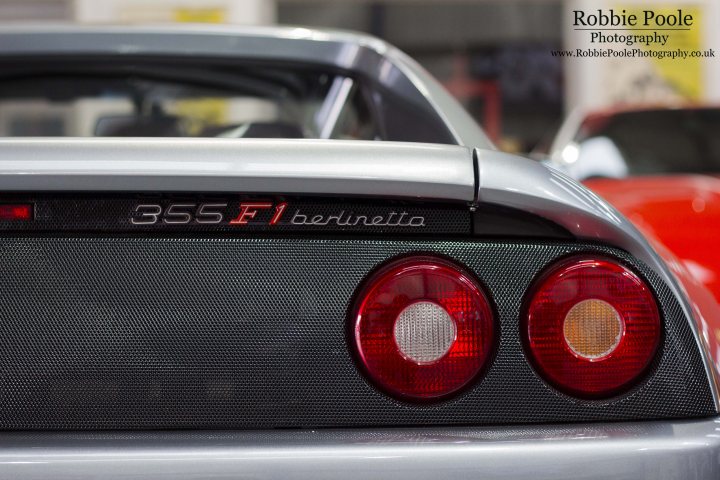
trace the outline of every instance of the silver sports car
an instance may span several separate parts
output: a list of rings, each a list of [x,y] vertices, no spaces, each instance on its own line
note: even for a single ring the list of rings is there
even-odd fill
[[[0,358],[0,479],[119,479],[358,478],[711,479],[720,478],[720,428],[717,375],[709,356],[704,321],[667,265],[620,214],[576,182],[540,164],[496,151],[465,111],[414,61],[380,40],[357,34],[293,28],[42,27],[0,29]]]

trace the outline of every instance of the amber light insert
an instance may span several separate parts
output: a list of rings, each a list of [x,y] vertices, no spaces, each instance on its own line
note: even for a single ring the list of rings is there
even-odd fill
[[[565,317],[563,329],[566,343],[573,353],[583,358],[591,360],[599,360],[611,354],[618,346],[624,331],[624,323],[617,310],[607,302],[597,299],[589,299],[580,302],[573,306]]]

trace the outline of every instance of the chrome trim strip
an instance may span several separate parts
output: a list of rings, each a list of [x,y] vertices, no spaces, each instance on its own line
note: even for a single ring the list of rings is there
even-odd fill
[[[468,148],[446,145],[327,140],[207,139],[90,138],[0,139],[0,191],[123,191],[230,192],[335,195],[354,195],[438,199],[471,202],[475,196],[472,153]]]
[[[303,479],[371,478],[375,479],[410,480],[437,478],[474,478],[551,480],[604,479],[660,480],[665,479],[704,480],[720,478],[720,420],[714,418],[691,421],[479,428],[289,431],[209,432],[53,433],[0,433],[0,478],[32,480],[81,480],[86,479],[161,480],[262,478]]]
[[[623,249],[648,265],[665,281],[680,301],[704,360],[706,373],[714,398],[716,410],[720,412],[720,394],[716,380],[714,366],[707,349],[702,342],[697,322],[693,321],[693,311],[681,286],[666,264],[639,231],[613,207],[597,195],[574,180],[560,172],[535,161],[494,151],[476,149],[475,154],[479,175],[479,182],[476,201],[513,207],[548,219],[564,227],[577,238],[605,243]]]

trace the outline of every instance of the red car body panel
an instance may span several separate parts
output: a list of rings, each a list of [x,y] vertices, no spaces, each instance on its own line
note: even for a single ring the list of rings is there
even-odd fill
[[[604,198],[628,218],[648,239],[668,264],[687,292],[703,339],[708,345],[716,365],[720,369],[720,178],[702,175],[671,175],[665,176],[630,177],[619,180],[609,179],[586,180],[584,184]]]

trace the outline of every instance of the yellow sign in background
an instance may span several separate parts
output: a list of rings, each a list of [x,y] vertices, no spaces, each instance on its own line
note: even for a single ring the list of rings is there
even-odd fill
[[[697,101],[702,99],[704,92],[702,58],[689,56],[686,58],[662,59],[646,57],[653,64],[658,75],[675,90],[679,96],[688,100]],[[652,11],[657,15],[676,15],[680,7],[684,14],[692,15],[693,23],[689,30],[668,30],[674,28],[685,28],[683,27],[659,27],[658,34],[670,35],[665,45],[655,44],[640,47],[647,50],[673,51],[682,50],[688,51],[703,50],[702,31],[702,9],[697,6],[683,4],[672,6],[652,7]],[[622,7],[630,14],[636,14],[638,19],[644,19],[644,10],[648,9],[646,4],[645,8],[638,6]],[[655,32],[648,30],[650,26],[639,25],[633,28],[639,34],[652,34]],[[639,31],[640,27],[644,31]]]
[[[176,108],[174,113],[195,120],[188,126],[189,134],[198,134],[204,125],[222,124],[226,121],[228,114],[228,107],[226,99],[216,98],[207,98],[195,100],[185,100],[177,102]],[[173,11],[174,21],[184,23],[213,23],[217,24],[226,22],[226,13],[225,9],[219,8],[178,8]]]
[[[226,20],[226,14],[225,9],[219,8],[178,8],[174,10],[174,21],[182,23],[224,23]]]

